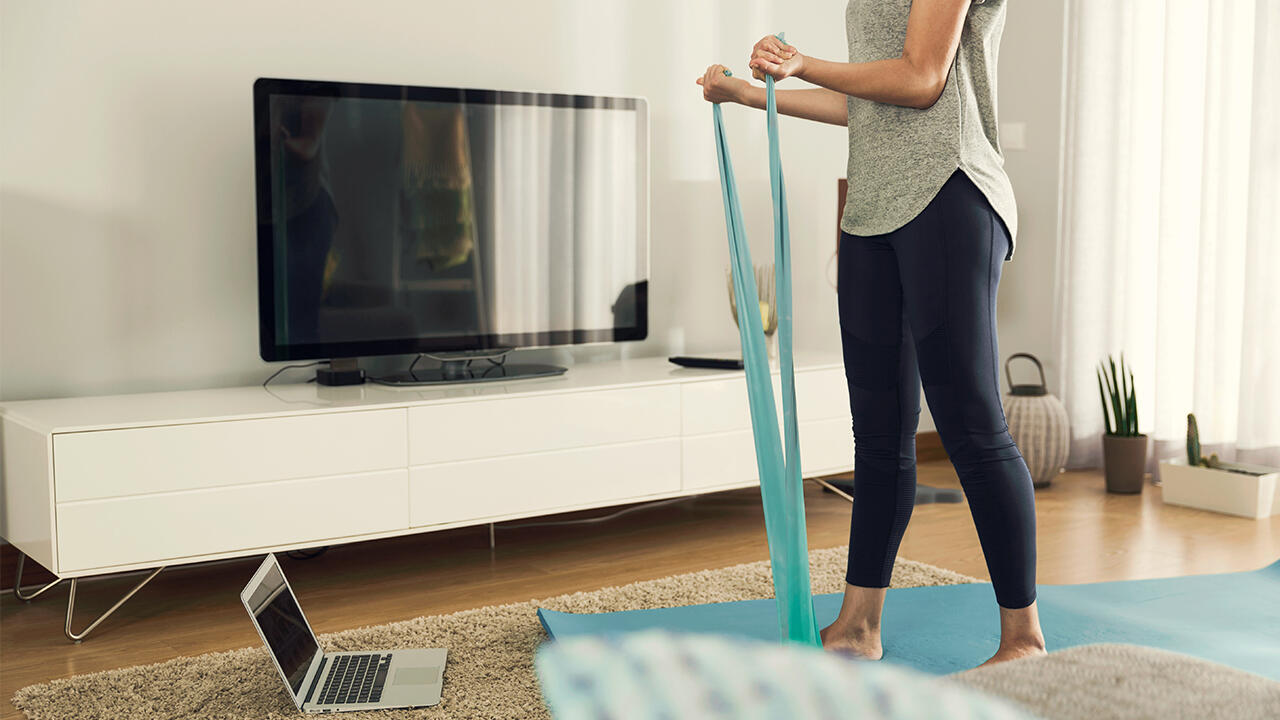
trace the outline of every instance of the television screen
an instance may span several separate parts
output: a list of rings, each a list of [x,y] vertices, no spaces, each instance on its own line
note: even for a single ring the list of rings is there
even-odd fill
[[[267,360],[326,358],[643,339],[647,330],[648,221],[647,110],[643,99],[262,79],[255,83],[261,354]]]

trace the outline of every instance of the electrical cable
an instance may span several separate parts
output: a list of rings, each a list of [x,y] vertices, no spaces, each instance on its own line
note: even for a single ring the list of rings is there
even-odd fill
[[[621,509],[606,515],[588,518],[558,521],[548,521],[501,525],[494,525],[506,529],[595,524],[608,521],[640,510],[649,509],[696,499],[696,497],[679,497],[669,499],[653,501]]]
[[[262,383],[262,387],[266,388],[269,382],[286,370],[293,369],[297,369],[329,364],[330,360],[322,360],[314,362],[302,364],[288,365],[280,368]],[[313,378],[307,382],[315,380]]]

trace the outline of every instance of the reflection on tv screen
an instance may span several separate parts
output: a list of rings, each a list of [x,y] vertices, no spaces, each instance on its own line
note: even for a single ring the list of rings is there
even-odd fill
[[[414,338],[505,336],[515,344],[547,344],[548,333],[570,342],[575,331],[633,327],[646,279],[647,238],[643,237],[642,125],[634,109],[611,107],[558,107],[277,94],[270,97],[270,202],[259,214],[270,218],[275,330],[277,345],[360,342]]]

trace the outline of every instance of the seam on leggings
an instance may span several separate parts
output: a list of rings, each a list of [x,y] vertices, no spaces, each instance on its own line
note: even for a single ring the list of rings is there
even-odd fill
[[[895,402],[897,413],[897,422],[895,431],[893,500],[894,504],[894,514],[890,528],[891,535],[896,532],[901,510],[899,506],[901,470],[898,466],[902,450],[902,428],[903,418],[901,397],[903,390],[900,368],[903,354],[902,344],[906,339],[904,335],[904,325],[906,294],[900,279],[899,284],[900,307],[902,311],[898,320],[897,340],[894,365],[896,380]],[[886,549],[882,564],[882,575],[887,573],[891,580],[893,565],[895,564],[898,547],[892,543]],[[905,535],[905,523],[902,531]]]
[[[991,375],[992,386],[995,390],[997,399],[1000,395],[998,373],[999,360],[998,355],[997,326],[995,314],[995,301],[993,297],[992,276],[992,257],[996,245],[995,240],[995,224],[993,216],[994,210],[988,210],[984,214],[988,217],[989,233],[987,267],[987,278],[985,294],[987,301],[987,316],[986,320],[991,329],[990,347],[992,354]],[[1004,432],[1008,430],[1007,419],[1001,406],[1001,418]]]
[[[954,376],[954,365],[951,359],[952,353],[952,344],[954,340],[951,325],[951,313],[952,307],[950,292],[952,283],[951,273],[947,270],[952,267],[951,252],[954,236],[949,229],[942,239],[944,262],[942,276],[943,276],[942,315],[938,327],[942,329],[945,342],[943,349],[946,357],[946,371],[943,380],[945,384],[954,388],[957,380]],[[941,227],[935,227],[935,236],[943,234]]]

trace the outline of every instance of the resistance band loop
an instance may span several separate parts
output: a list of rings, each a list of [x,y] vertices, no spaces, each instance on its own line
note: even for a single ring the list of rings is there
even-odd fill
[[[778,138],[778,123],[774,79],[766,75],[768,144],[775,244],[775,280],[785,441],[780,437],[770,369],[766,351],[758,292],[719,103],[713,105],[714,130],[729,246],[731,268],[768,541],[782,639],[812,645],[820,645],[812,603],[805,522],[794,383],[792,291],[788,220]]]

